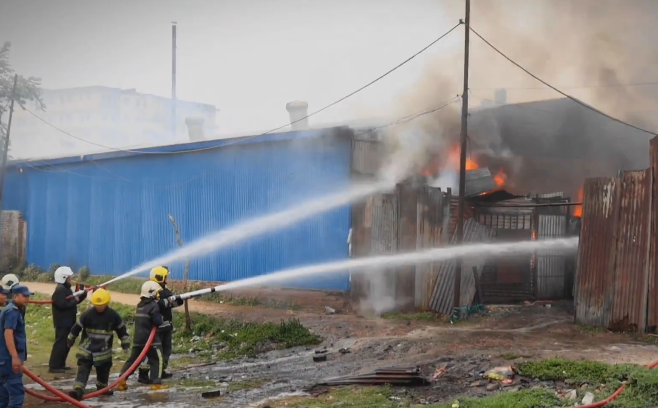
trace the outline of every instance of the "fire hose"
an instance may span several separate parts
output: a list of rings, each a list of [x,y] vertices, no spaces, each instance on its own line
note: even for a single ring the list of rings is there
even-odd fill
[[[56,395],[56,397],[38,393],[38,392],[26,389],[27,394],[36,398],[51,402],[68,402],[80,408],[91,408],[74,399],[58,390],[47,383],[26,368],[22,369],[26,375],[33,380],[44,387],[48,391]],[[155,338],[157,331],[157,327],[153,327],[146,344],[136,361],[130,366],[126,372],[106,387],[100,390],[84,395],[83,400],[97,397],[116,387],[120,383],[131,375],[139,366],[149,350]]]
[[[570,408],[600,408],[605,406],[614,400],[625,391],[626,385],[622,385],[622,386],[618,388],[615,392],[605,399],[603,400],[586,405],[569,407]],[[658,360],[657,360],[647,365],[647,368],[652,369],[658,366]]]
[[[90,291],[94,291],[97,289],[101,288],[105,288],[105,285],[102,285],[98,286],[88,287],[75,292],[75,293],[66,297],[66,300],[69,300],[74,297],[79,296],[86,292]],[[42,305],[46,305],[53,304],[53,300],[45,300],[41,301],[31,300],[27,302],[30,304]]]

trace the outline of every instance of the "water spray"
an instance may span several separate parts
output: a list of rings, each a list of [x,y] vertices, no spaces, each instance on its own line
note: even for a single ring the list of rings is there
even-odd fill
[[[387,268],[417,263],[448,260],[454,258],[470,256],[502,256],[514,254],[533,252],[540,249],[545,249],[557,251],[572,251],[578,248],[578,237],[560,239],[491,244],[487,243],[438,248],[429,250],[392,255],[388,255],[299,267],[260,276],[238,280],[227,284],[173,296],[168,299],[172,303],[178,299],[184,300],[212,293],[282,281],[293,278],[304,277],[335,272],[361,270],[376,267],[383,267]]]
[[[118,276],[99,286],[97,288],[105,287],[119,280],[147,271],[156,266],[171,264],[179,260],[203,255],[240,242],[255,236],[284,228],[313,216],[362,199],[366,197],[395,187],[395,181],[380,181],[376,183],[353,186],[346,192],[341,192],[308,201],[288,209],[268,215],[257,217],[198,239],[187,245],[158,258],[140,265],[125,274]],[[74,296],[81,295],[85,290],[74,292]]]

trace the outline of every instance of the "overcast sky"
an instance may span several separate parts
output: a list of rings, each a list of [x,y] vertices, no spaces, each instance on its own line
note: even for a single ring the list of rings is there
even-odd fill
[[[0,40],[12,42],[11,61],[18,73],[41,77],[45,88],[51,89],[98,85],[136,89],[140,92],[171,96],[171,21],[178,22],[178,62],[177,91],[179,99],[213,104],[220,110],[217,120],[220,134],[272,128],[287,123],[286,102],[301,99],[308,101],[311,112],[347,94],[390,69],[449,29],[461,16],[446,16],[440,2],[433,0],[311,0],[138,0],[0,0]],[[436,45],[425,54],[376,85],[314,118],[313,123],[330,122],[392,114],[397,96],[417,79],[427,59],[461,45],[461,32]]]

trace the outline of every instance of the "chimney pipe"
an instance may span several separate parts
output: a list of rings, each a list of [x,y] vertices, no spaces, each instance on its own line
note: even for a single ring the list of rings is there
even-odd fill
[[[290,121],[292,124],[291,126],[292,130],[301,130],[308,129],[309,125],[308,118],[308,103],[304,101],[294,101],[286,104],[286,109],[289,113]]]
[[[188,128],[188,134],[189,140],[194,142],[197,141],[201,141],[205,140],[204,131],[204,126],[205,118],[201,117],[188,117],[184,120]]]

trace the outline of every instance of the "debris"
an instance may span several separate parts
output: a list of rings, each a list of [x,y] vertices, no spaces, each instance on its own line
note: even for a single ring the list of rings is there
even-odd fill
[[[508,367],[497,367],[490,370],[485,373],[485,377],[492,380],[499,381],[503,381],[511,378],[515,375],[512,367],[506,366]]]
[[[445,373],[446,369],[445,367],[438,367],[434,373],[432,377],[432,382],[434,382],[441,376]]]
[[[338,351],[342,354],[349,354],[351,353],[351,349],[349,348],[342,348]]]
[[[313,357],[313,361],[316,362],[323,362],[327,361],[327,354],[325,353],[321,354],[315,354]]]
[[[458,408],[460,407],[459,402],[460,401],[454,401],[452,404],[452,408]]]
[[[325,380],[315,385],[333,386],[358,384],[367,385],[383,384],[406,386],[421,386],[428,385],[429,381],[421,375],[420,368],[394,368],[378,369],[371,373],[362,375],[338,377]]]
[[[577,397],[577,391],[575,390],[571,390],[570,392],[566,394],[566,398],[570,400],[575,400]]]
[[[511,379],[506,379],[501,382],[503,386],[508,386],[513,384],[515,382]]]
[[[492,392],[490,391],[495,391],[499,389],[500,385],[496,383],[492,383],[487,385],[486,390]]]
[[[325,354],[327,353],[327,349],[326,348],[324,349],[315,350],[315,354],[317,355],[321,354]]]
[[[207,398],[205,399],[214,398],[221,396],[221,391],[219,390],[214,390],[216,391],[212,391],[204,392],[201,394],[202,398]]]
[[[336,314],[336,310],[328,306],[325,306],[325,310],[326,314],[331,314],[329,315]]]
[[[582,401],[583,406],[584,405],[588,405],[591,404],[594,400],[594,394],[590,393],[592,392],[587,392],[584,397]]]

